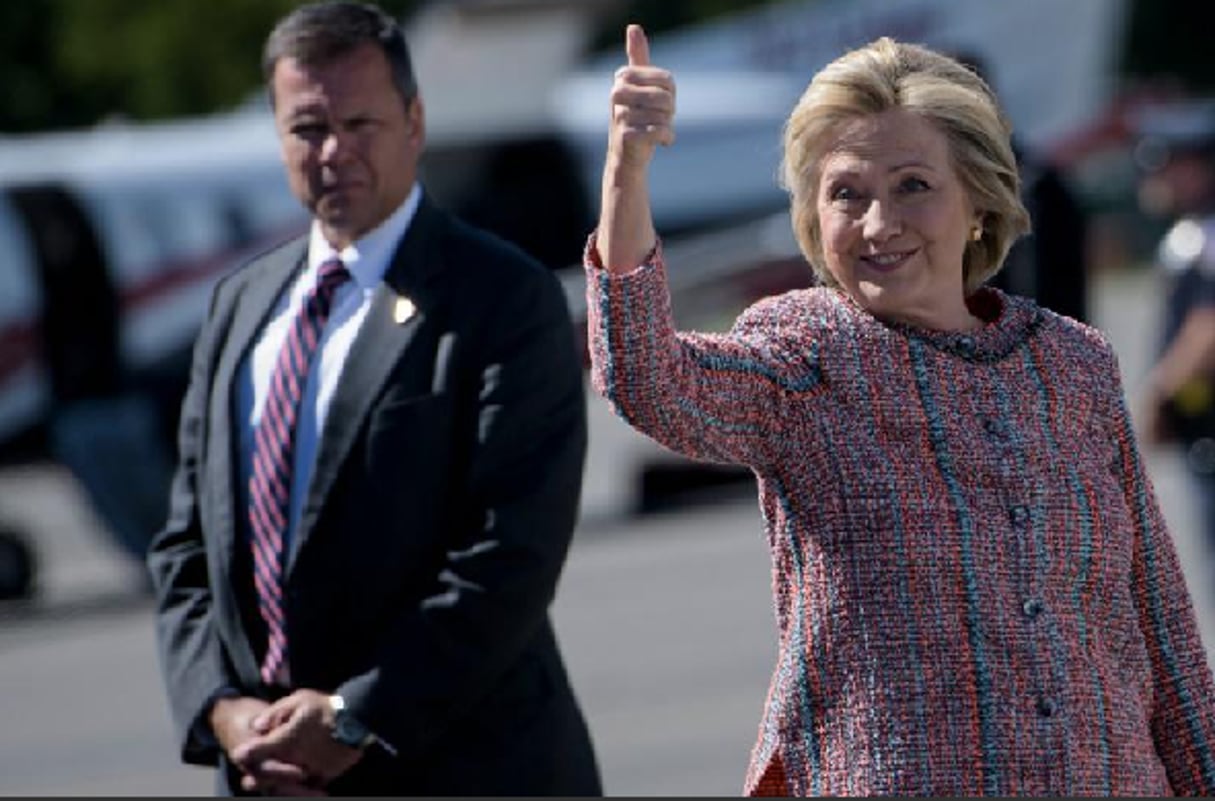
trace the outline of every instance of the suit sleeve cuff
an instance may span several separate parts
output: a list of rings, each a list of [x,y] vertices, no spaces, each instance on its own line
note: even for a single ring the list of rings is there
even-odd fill
[[[191,736],[202,748],[220,750],[221,747],[209,722],[209,716],[215,704],[221,699],[239,697],[242,693],[232,686],[223,686],[214,691],[208,698],[195,720],[191,728]]]

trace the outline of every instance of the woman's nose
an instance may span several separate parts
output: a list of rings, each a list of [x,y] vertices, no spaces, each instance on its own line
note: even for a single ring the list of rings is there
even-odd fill
[[[866,239],[878,241],[883,241],[901,232],[901,221],[893,204],[889,202],[875,199],[869,205],[863,219],[863,233]]]

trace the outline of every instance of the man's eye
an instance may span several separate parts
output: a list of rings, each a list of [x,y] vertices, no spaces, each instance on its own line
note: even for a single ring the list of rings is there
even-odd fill
[[[291,126],[290,130],[293,135],[307,139],[313,139],[321,137],[325,134],[325,126],[318,123],[301,123]]]

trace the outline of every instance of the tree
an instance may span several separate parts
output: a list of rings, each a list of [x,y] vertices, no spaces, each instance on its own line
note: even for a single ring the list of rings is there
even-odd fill
[[[39,0],[35,2],[7,3],[0,7],[0,84],[5,102],[0,104],[0,131],[8,133],[24,132],[53,124],[70,124],[81,106],[81,101],[64,82],[58,80],[53,67],[52,44],[58,17],[58,3],[51,0]]]
[[[0,131],[11,133],[89,125],[111,115],[147,120],[214,112],[239,104],[261,86],[260,55],[263,40],[277,19],[304,0],[39,0],[0,4],[0,84],[7,102],[0,105]],[[420,0],[380,0],[379,5],[400,18],[413,10]]]
[[[63,9],[56,43],[56,63],[60,74],[69,84],[109,101],[107,110],[140,120],[203,113],[232,106],[242,101],[260,82],[259,58],[262,41],[276,19],[298,3],[289,0],[57,0]]]
[[[1215,60],[1210,57],[1211,31],[1215,29],[1215,5],[1208,0],[1131,0],[1126,21],[1122,66],[1123,77],[1133,80],[1163,81],[1190,92],[1203,93],[1215,92]]]

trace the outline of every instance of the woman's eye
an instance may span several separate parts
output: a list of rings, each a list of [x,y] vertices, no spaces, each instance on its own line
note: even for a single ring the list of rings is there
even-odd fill
[[[860,193],[850,187],[844,186],[839,186],[832,189],[830,193],[831,200],[837,202],[849,202],[854,201],[860,198]]]
[[[926,191],[930,188],[929,184],[921,178],[913,177],[908,177],[902,181],[899,185],[901,191],[910,193]]]

